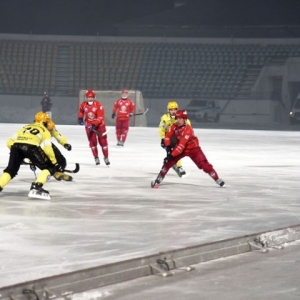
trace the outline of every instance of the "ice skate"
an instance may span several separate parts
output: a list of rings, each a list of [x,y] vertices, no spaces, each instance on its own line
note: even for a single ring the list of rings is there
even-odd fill
[[[105,157],[103,158],[106,165],[109,166],[110,164],[110,162],[108,157]]]
[[[184,175],[186,175],[186,174],[185,170],[181,167],[179,167],[178,170],[181,176],[180,177]]]
[[[0,193],[3,189],[0,185]]]
[[[155,178],[157,179],[151,182],[151,187],[154,188],[158,188],[160,183],[162,182],[163,178],[160,174],[159,174],[157,178]]]
[[[225,182],[221,179],[220,178],[216,180],[216,182],[220,187],[224,187],[225,186]]]
[[[95,157],[95,161],[96,165],[100,165],[100,161],[98,157]]]
[[[45,190],[42,188],[43,184],[41,183],[37,183],[33,182],[31,186],[30,191],[28,195],[29,198],[41,199],[46,200],[51,200],[49,192]]]
[[[172,166],[172,167],[179,177],[183,177],[182,176],[179,169],[176,164]]]
[[[120,141],[118,141],[117,144],[117,146],[122,146],[122,142]]]

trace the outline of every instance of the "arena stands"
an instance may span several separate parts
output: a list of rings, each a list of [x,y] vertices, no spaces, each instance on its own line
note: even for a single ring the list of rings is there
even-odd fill
[[[300,57],[300,44],[271,44],[265,45],[257,44],[185,43],[162,43],[138,42],[134,43],[118,42],[79,42],[11,40],[0,40],[0,94],[16,94],[39,95],[46,91],[52,95],[76,96],[79,89],[84,89],[88,86],[96,90],[119,90],[123,88],[142,90],[145,98],[170,98],[174,97],[187,98],[198,97],[230,99],[237,97],[250,97],[255,83],[263,67],[273,65],[282,65],[290,57]]]

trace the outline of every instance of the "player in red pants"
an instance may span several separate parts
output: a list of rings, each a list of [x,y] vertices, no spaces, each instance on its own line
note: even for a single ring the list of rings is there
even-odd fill
[[[120,146],[124,146],[124,144],[126,140],[129,128],[130,120],[130,118],[133,114],[135,110],[135,105],[132,100],[128,97],[128,90],[122,90],[122,94],[120,99],[117,100],[114,104],[112,112],[112,118],[114,119],[116,115],[116,129],[117,145]]]
[[[164,159],[164,163],[162,168],[155,180],[151,182],[151,188],[158,188],[160,184],[171,167],[175,164],[181,159],[186,156],[190,157],[192,161],[196,164],[199,169],[201,169],[211,177],[219,186],[223,187],[226,183],[221,179],[220,179],[217,173],[213,167],[208,161],[205,155],[200,147],[198,138],[194,134],[193,128],[185,122],[188,118],[186,110],[178,110],[175,115],[176,121],[169,129],[164,140],[165,146],[167,147],[168,151],[167,157]],[[176,138],[176,144],[174,148],[170,148],[172,136]]]
[[[96,95],[94,91],[88,90],[85,95],[86,97],[86,101],[81,103],[78,114],[78,123],[81,125],[85,125],[86,134],[89,142],[90,147],[94,157],[96,165],[100,164],[98,153],[97,142],[101,146],[105,164],[110,166],[110,162],[108,156],[108,148],[107,135],[97,135],[97,132],[102,133],[106,133],[105,114],[103,104],[95,99]]]

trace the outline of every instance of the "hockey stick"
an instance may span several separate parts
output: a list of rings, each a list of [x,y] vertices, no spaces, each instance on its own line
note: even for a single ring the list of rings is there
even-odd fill
[[[76,166],[74,170],[69,170],[65,169],[64,172],[72,173],[76,173],[79,172],[80,168],[80,165],[77,163],[75,163],[75,167]]]
[[[93,132],[94,132],[99,136],[103,136],[107,135],[108,131],[109,133],[110,128],[109,128],[104,132],[103,133],[91,128],[90,126],[85,125],[85,127],[89,129]]]
[[[73,170],[69,170],[65,169],[64,172],[73,173],[78,173],[80,169],[80,165],[77,163],[75,163],[75,169]],[[23,164],[26,165],[32,165],[32,164],[27,162],[23,160]],[[34,172],[36,178],[36,174],[34,170]]]
[[[145,115],[148,111],[148,107],[144,112],[140,113],[136,113],[131,116]]]
[[[108,131],[109,133],[110,128],[108,128],[105,132],[101,133],[103,132],[99,132],[94,129],[89,129],[94,132],[99,136],[103,136],[107,135]]]
[[[25,158],[21,164],[25,165],[29,165],[31,170],[33,171],[35,178],[36,180],[37,176],[36,173],[36,169],[35,165],[34,165],[29,161],[30,162],[25,161]]]

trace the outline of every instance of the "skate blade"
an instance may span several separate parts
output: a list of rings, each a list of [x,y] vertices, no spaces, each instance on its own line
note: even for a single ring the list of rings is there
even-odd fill
[[[50,195],[46,193],[42,193],[35,191],[31,190],[28,195],[28,198],[36,199],[47,200],[51,200]]]

